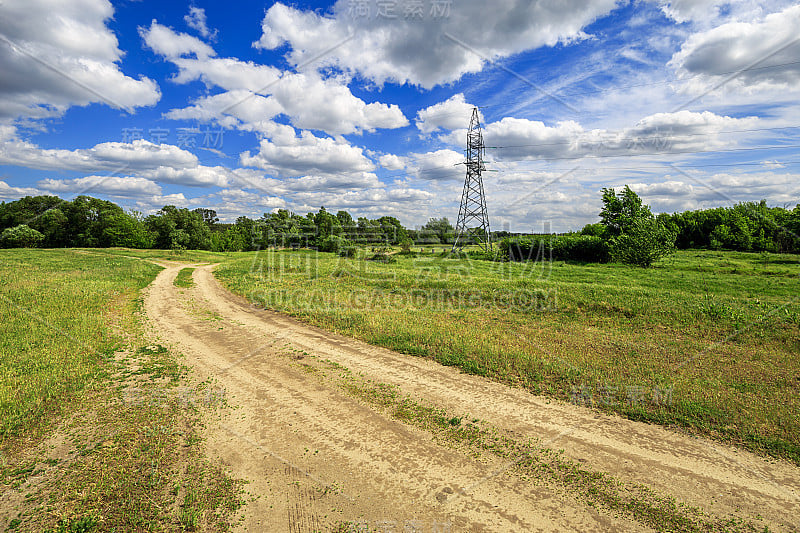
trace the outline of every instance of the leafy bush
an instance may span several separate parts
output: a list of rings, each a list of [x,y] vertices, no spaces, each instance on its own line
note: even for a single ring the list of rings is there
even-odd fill
[[[339,256],[351,258],[356,256],[358,249],[355,245],[350,244],[341,247],[338,251]]]
[[[40,232],[24,224],[5,229],[0,236],[0,246],[7,248],[28,248],[37,246],[43,241],[44,235]]]
[[[391,255],[387,253],[380,252],[374,254],[369,260],[382,263],[396,263],[397,259]]]
[[[653,262],[674,252],[676,234],[653,218],[645,218],[633,222],[625,232],[611,240],[611,255],[614,260],[624,263],[644,267],[650,267]]]
[[[318,247],[319,251],[325,252],[329,252],[350,257],[355,254],[355,247],[352,242],[338,235],[331,235],[322,240],[322,241]],[[349,251],[345,253],[352,253],[352,255],[348,255],[341,253],[345,250],[349,250],[352,247],[352,252]]]
[[[610,258],[610,251],[608,243],[598,236],[573,234],[564,235],[546,235],[509,238],[501,240],[498,246],[502,255],[512,261],[567,260],[585,262],[608,262]]]

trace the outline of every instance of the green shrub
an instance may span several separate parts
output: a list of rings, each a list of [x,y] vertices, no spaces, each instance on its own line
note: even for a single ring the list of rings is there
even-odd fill
[[[608,262],[610,258],[610,252],[608,243],[598,236],[574,234],[552,235],[529,236],[509,238],[501,240],[498,246],[501,255],[512,261],[537,261],[552,260],[588,262]]]
[[[382,263],[396,263],[398,259],[387,253],[378,252],[371,257],[370,256],[369,260]]]
[[[341,247],[338,251],[339,256],[351,258],[357,256],[358,247],[354,245],[350,244]]]
[[[35,247],[43,241],[44,235],[40,232],[24,224],[21,224],[10,228],[6,228],[0,235],[0,245],[4,248],[30,248]]]
[[[645,218],[633,222],[625,232],[611,240],[611,255],[614,260],[622,263],[646,267],[651,266],[653,262],[674,252],[676,235],[670,230],[653,218]]]
[[[338,235],[331,235],[322,240],[318,247],[318,251],[334,253],[341,255],[349,256],[350,255],[343,254],[342,251],[350,248],[355,248],[353,243],[346,239]],[[353,250],[351,254],[355,255],[355,250]]]

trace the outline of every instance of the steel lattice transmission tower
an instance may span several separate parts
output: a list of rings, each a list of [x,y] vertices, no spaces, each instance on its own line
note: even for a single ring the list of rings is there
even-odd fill
[[[483,162],[485,151],[477,106],[473,111],[467,136],[466,161],[466,175],[455,233],[453,251],[459,250],[469,242],[477,242],[481,249],[487,251],[491,250],[491,235],[482,180],[482,173],[485,169]]]

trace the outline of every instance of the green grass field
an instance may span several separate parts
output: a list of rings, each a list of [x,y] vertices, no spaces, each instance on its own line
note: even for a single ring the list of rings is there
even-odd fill
[[[4,442],[11,437],[30,434],[42,419],[62,412],[62,407],[87,387],[104,379],[107,370],[106,363],[123,341],[110,326],[113,321],[130,314],[130,306],[139,290],[150,283],[160,269],[156,266],[145,262],[119,258],[61,251],[27,250],[0,250],[0,321],[3,325],[3,334],[0,338],[0,438]],[[116,324],[117,328],[124,329],[128,324]]]
[[[388,264],[304,251],[248,253],[223,263],[215,272],[228,288],[260,305],[299,317],[307,322],[401,352],[421,356],[540,393],[618,413],[629,418],[682,427],[712,437],[800,462],[800,271],[798,256],[700,251],[682,251],[647,270],[615,264],[505,263],[443,258],[435,254],[395,255],[396,261]]]
[[[7,504],[6,494],[24,493],[24,503],[12,513],[4,506],[0,521],[11,531],[187,531],[203,526],[215,531],[227,530],[240,503],[240,485],[209,462],[199,446],[200,411],[183,408],[175,390],[192,386],[174,354],[160,346],[147,346],[136,311],[140,304],[140,290],[152,281],[161,268],[152,263],[128,257],[125,250],[0,250],[0,493]],[[68,442],[68,453],[56,453],[47,440]]]

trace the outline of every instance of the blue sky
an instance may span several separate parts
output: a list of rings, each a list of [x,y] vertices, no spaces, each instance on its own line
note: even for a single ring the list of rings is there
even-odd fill
[[[472,107],[480,107],[487,147],[485,185],[491,228],[530,231],[577,229],[598,219],[601,188],[631,185],[656,212],[670,212],[766,199],[769,204],[792,207],[800,201],[800,39],[800,5],[790,2],[721,2],[714,0],[593,1],[351,0],[328,3],[109,2],[102,0],[3,0],[0,11],[0,200],[10,201],[26,195],[55,194],[67,199],[84,193],[148,214],[167,204],[214,208],[226,222],[283,208],[302,214],[323,207],[369,217],[393,215],[412,228],[434,217],[456,218],[464,176],[463,145]]]

